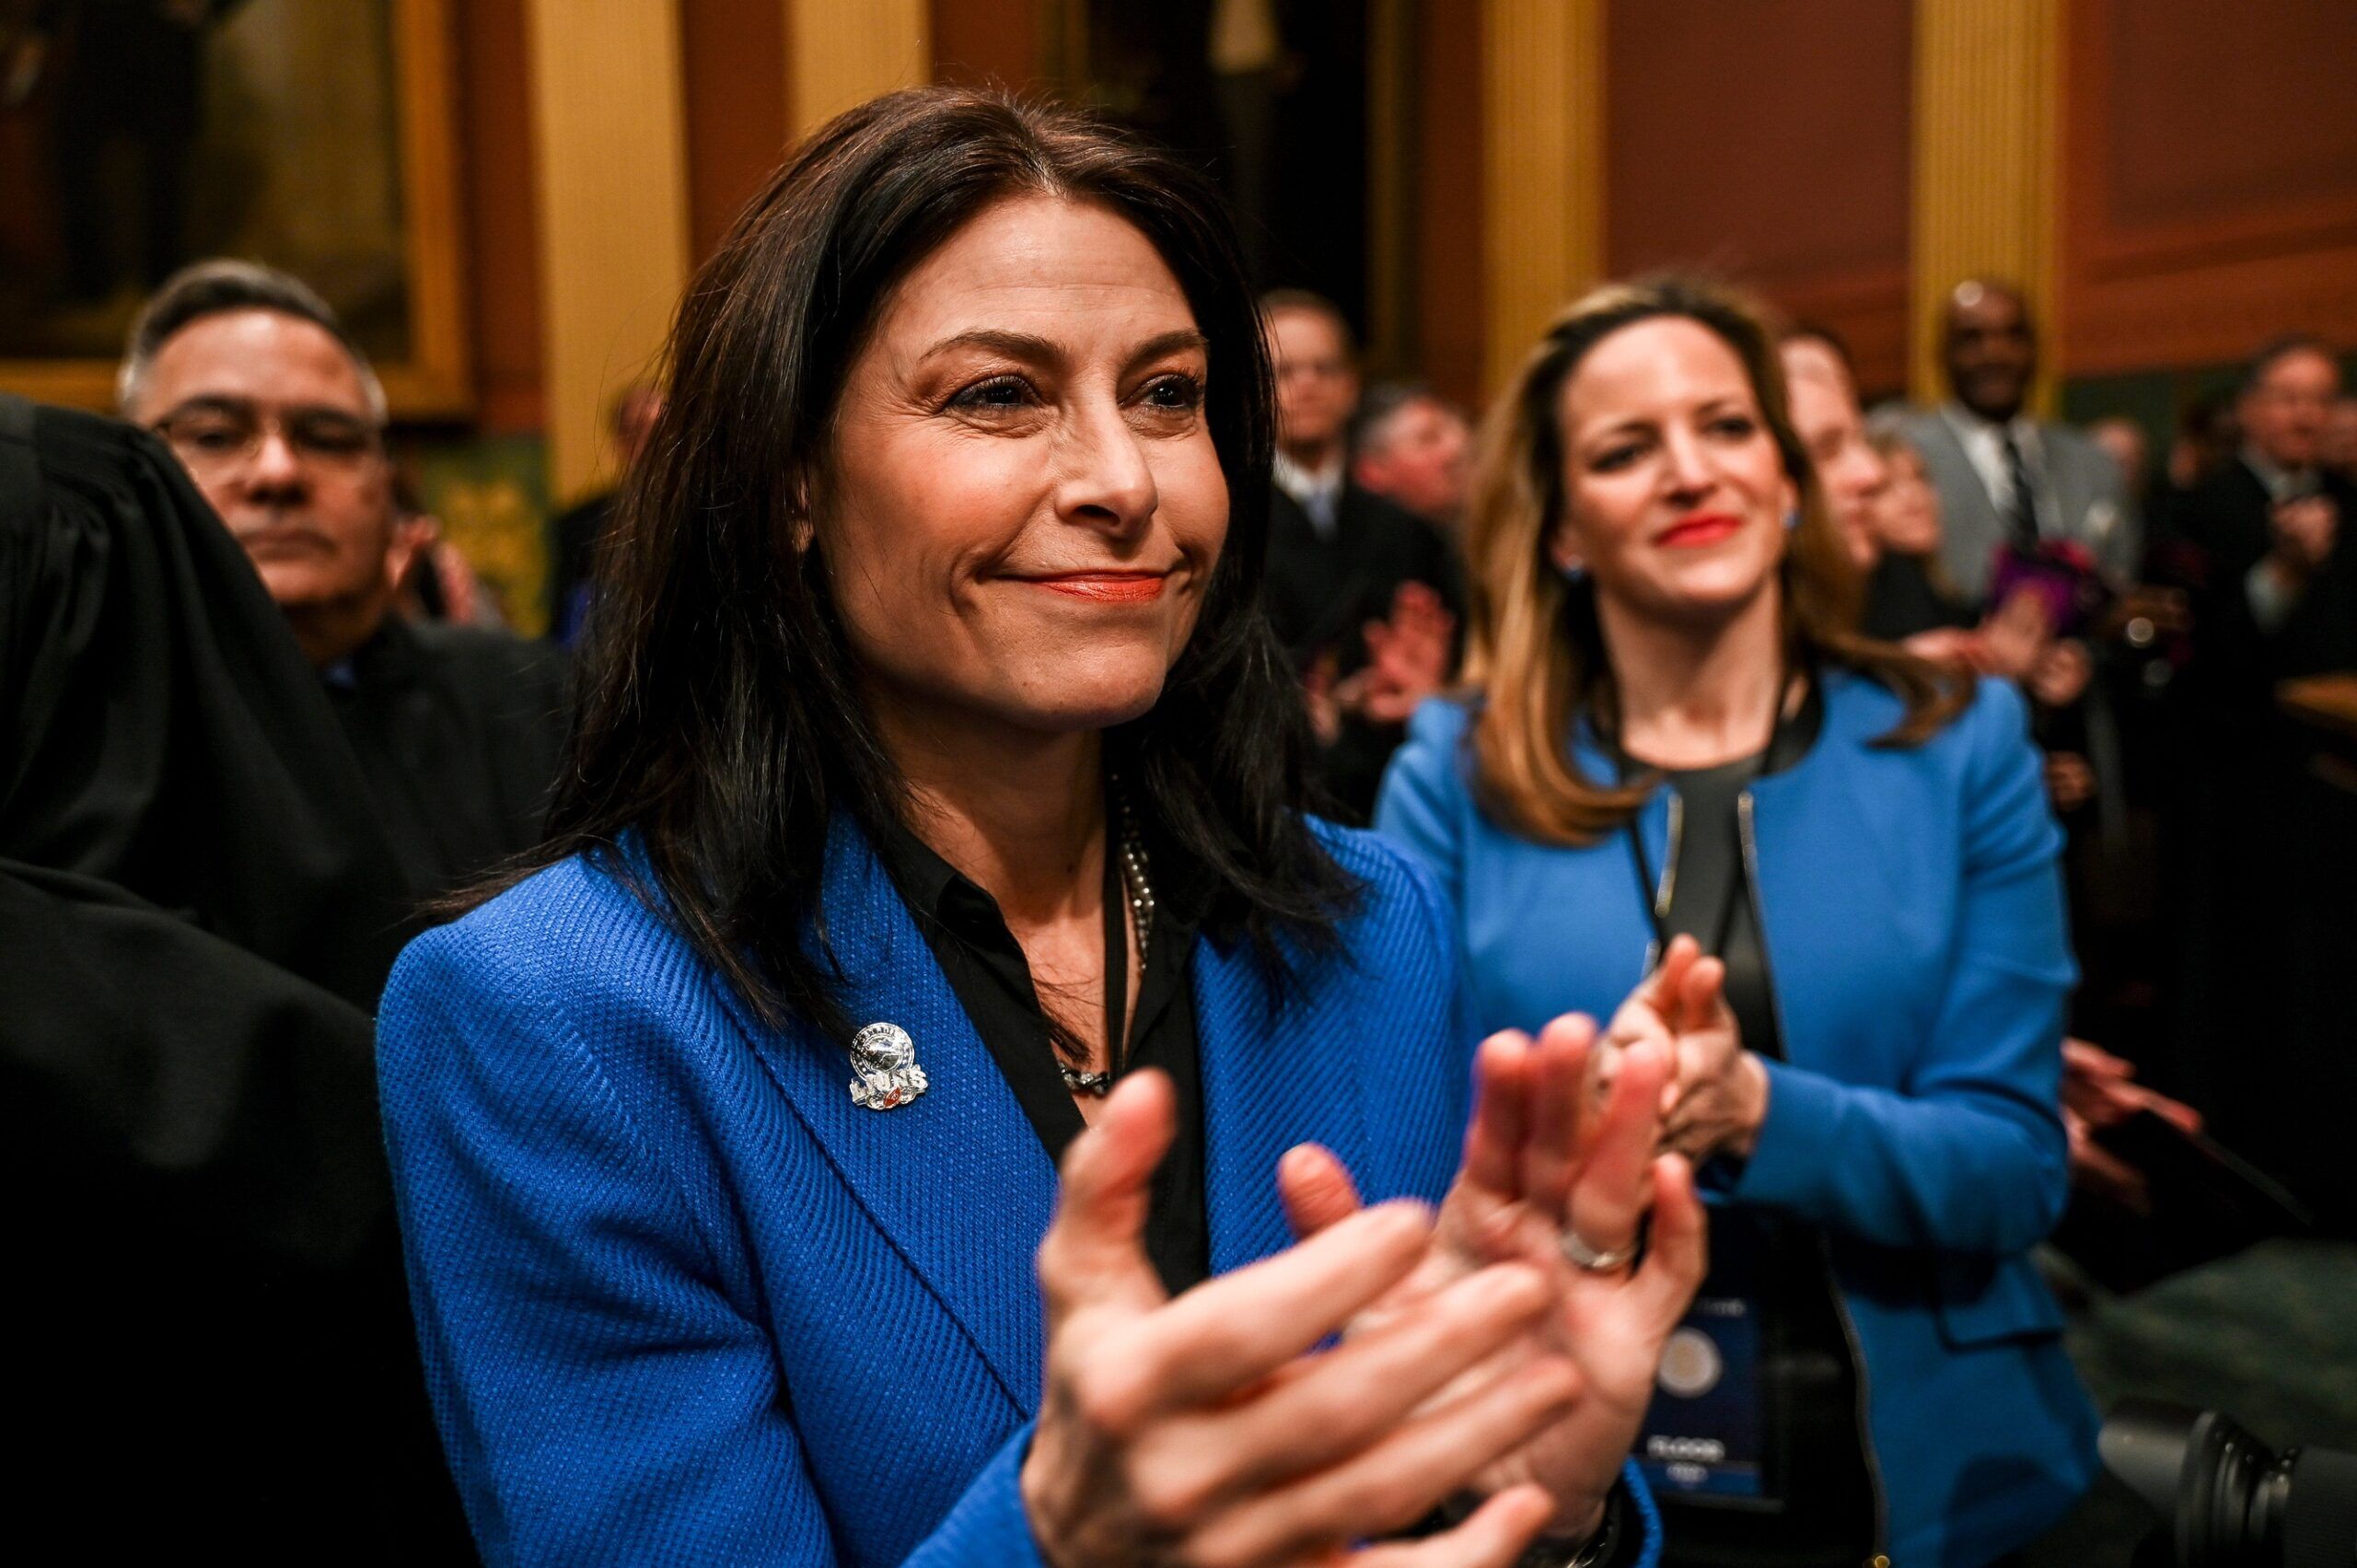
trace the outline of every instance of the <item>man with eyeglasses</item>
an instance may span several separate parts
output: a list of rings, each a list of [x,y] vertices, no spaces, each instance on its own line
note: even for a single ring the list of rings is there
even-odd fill
[[[422,897],[447,891],[532,843],[561,749],[564,706],[562,656],[542,645],[493,633],[407,622],[395,613],[396,592],[415,543],[399,526],[381,384],[329,307],[296,278],[250,262],[217,261],[192,265],[165,284],[134,323],[118,385],[125,417],[161,435],[242,547],[324,684],[413,892]]]

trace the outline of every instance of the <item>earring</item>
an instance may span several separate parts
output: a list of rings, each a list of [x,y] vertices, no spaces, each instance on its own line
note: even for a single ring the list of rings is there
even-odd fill
[[[1797,508],[1792,508],[1784,515],[1783,527],[1789,532],[1796,530],[1802,522],[1801,515]]]
[[[1565,581],[1575,585],[1584,581],[1587,575],[1587,570],[1584,563],[1575,558],[1557,564],[1559,573]]]

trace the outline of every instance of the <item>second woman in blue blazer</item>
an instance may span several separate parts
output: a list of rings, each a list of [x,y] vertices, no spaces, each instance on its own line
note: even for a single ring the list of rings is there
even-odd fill
[[[1713,1218],[1713,1275],[1667,1357],[1643,1449],[1663,1493],[1667,1562],[1720,1568],[1895,1562],[1976,1568],[2021,1545],[2064,1512],[2092,1476],[2092,1416],[2061,1348],[2059,1316],[2026,1255],[2059,1218],[2068,1181],[2058,1093],[2064,1002],[2073,980],[2056,861],[2060,844],[2019,698],[1994,682],[1974,690],[1857,634],[1840,540],[1817,493],[1820,463],[1839,474],[1859,431],[1846,382],[1805,446],[1768,328],[1743,301],[1706,285],[1674,283],[1603,289],[1561,317],[1493,414],[1473,523],[1469,696],[1426,705],[1386,779],[1376,826],[1428,867],[1455,912],[1475,1028],[1609,1006],[1672,948],[1655,982],[1682,1035],[1669,1138],[1701,1161]]]

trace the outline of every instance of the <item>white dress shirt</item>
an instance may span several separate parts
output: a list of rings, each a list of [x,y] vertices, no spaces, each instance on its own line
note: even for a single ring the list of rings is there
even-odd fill
[[[2035,519],[2040,538],[2057,538],[2064,532],[2036,421],[2019,412],[2006,424],[1990,421],[1953,401],[1943,405],[1941,414],[1949,423],[2001,517],[2009,516],[2013,500],[2013,481],[2003,451],[2003,437],[2010,433],[2033,482]]]
[[[1338,505],[1345,477],[1344,457],[1339,452],[1318,470],[1307,470],[1281,452],[1274,455],[1272,476],[1275,485],[1303,507],[1320,540],[1331,542],[1338,528]]]

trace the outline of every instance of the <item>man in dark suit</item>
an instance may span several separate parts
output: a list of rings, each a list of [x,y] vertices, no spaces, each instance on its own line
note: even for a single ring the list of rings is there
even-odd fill
[[[1898,426],[1922,455],[1942,505],[1944,568],[1956,589],[1976,605],[1987,596],[1998,551],[2008,544],[2033,550],[2041,542],[2070,541],[2084,547],[2113,583],[2125,585],[2137,569],[2142,545],[2118,467],[2110,456],[2075,428],[2031,416],[2024,406],[2038,365],[2036,327],[2019,293],[2006,284],[1969,279],[1951,291],[1943,318],[1943,365],[1952,397],[1936,409],[1915,411]]]
[[[2320,737],[2286,715],[2275,700],[2277,683],[2295,676],[2357,668],[2357,488],[2323,465],[2322,441],[2340,379],[2333,355],[2316,340],[2296,336],[2270,344],[2254,358],[2237,399],[2241,451],[2172,508],[2154,544],[2154,573],[2185,589],[2191,605],[2191,658],[2172,687],[2166,843],[2177,940],[2174,968],[2183,1067],[2220,1131],[2347,1224],[2357,1224],[2357,1206],[2347,1200],[2340,1109],[2357,1090],[2347,1043],[2348,864],[2357,849],[2357,808],[2314,771]]]
[[[552,527],[549,637],[566,647],[575,647],[580,640],[594,596],[597,556],[613,522],[620,497],[619,484],[580,501],[557,517]],[[646,446],[665,404],[659,386],[641,381],[624,389],[609,408],[609,432],[620,472],[626,475]]]
[[[1361,390],[1350,330],[1336,306],[1306,291],[1281,290],[1263,296],[1262,307],[1277,383],[1279,431],[1264,605],[1300,673],[1321,743],[1324,783],[1337,814],[1353,822],[1368,819],[1386,761],[1403,738],[1407,714],[1446,679],[1461,592],[1446,540],[1423,521],[1353,482],[1348,470],[1347,435]]]
[[[399,525],[379,384],[326,306],[296,279],[250,263],[211,261],[184,270],[156,295],[134,328],[118,392],[126,416],[161,434],[249,556],[325,688],[415,896],[443,894],[534,842],[562,746],[566,709],[563,655],[543,645],[474,628],[407,623],[396,611],[396,589],[415,542]]]
[[[2191,693],[2218,717],[2247,725],[2265,720],[2271,682],[2290,676],[2357,667],[2357,552],[2346,536],[2357,505],[2357,487],[2324,464],[2323,439],[2339,387],[2339,366],[2316,340],[2295,336],[2270,344],[2255,358],[2237,400],[2244,441],[2239,455],[2178,504],[2156,544],[2156,563],[2187,588],[2195,605],[2194,662],[2187,673]]]

